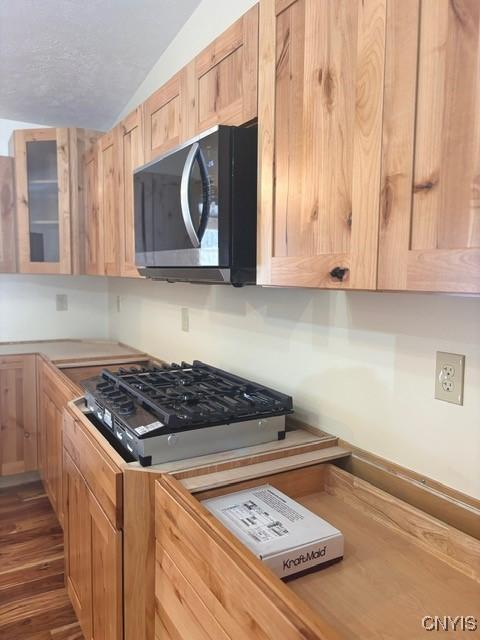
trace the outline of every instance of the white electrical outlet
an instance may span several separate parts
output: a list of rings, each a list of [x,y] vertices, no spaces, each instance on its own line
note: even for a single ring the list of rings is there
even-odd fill
[[[56,294],[56,310],[59,311],[67,311],[68,309],[68,296],[65,294]]]
[[[436,359],[435,398],[441,400],[461,405],[463,405],[464,377],[465,356],[463,355],[444,352],[437,352]]]
[[[181,330],[185,332],[189,332],[189,309],[187,308],[181,308]]]

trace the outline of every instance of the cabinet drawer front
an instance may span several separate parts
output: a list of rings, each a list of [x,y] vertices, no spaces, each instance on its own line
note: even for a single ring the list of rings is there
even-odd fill
[[[310,622],[315,615],[266,569],[210,514],[171,477],[165,476],[156,485],[156,539],[161,553],[166,552],[183,576],[187,576],[193,590],[227,636],[239,640],[251,640],[258,637],[264,640],[297,640],[309,638],[338,637],[330,627],[320,628],[319,621]],[[170,608],[169,615],[174,615]]]
[[[165,628],[172,637],[188,638],[192,640],[226,640],[230,639],[191,585],[166,552],[157,543],[156,554],[156,577],[155,582],[156,612],[155,631],[157,636],[161,638]]]
[[[123,518],[123,501],[122,470],[114,464],[92,439],[87,432],[86,428],[67,411],[64,414],[64,446],[87,483],[93,494],[113,525],[117,528],[122,528]]]
[[[49,396],[59,409],[63,409],[69,401],[80,395],[80,391],[75,390],[73,385],[66,380],[65,376],[54,367],[43,362],[42,371],[42,383],[44,387],[43,391]]]

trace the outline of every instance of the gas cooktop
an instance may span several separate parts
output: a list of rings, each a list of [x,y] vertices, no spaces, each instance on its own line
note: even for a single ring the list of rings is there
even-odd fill
[[[129,454],[143,465],[148,465],[258,444],[285,437],[285,415],[292,412],[292,397],[195,360],[192,364],[185,363],[157,366],[122,368],[114,372],[104,368],[101,375],[83,382],[87,407],[116,438]]]

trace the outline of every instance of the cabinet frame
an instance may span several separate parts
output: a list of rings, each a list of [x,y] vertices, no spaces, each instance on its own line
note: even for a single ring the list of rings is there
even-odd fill
[[[117,160],[116,162],[118,197],[119,236],[120,248],[120,275],[126,277],[140,277],[135,262],[135,245],[134,230],[135,226],[134,211],[133,171],[144,163],[144,132],[143,109],[139,107],[129,115],[115,128],[115,143]],[[135,144],[133,136],[137,136]]]
[[[276,126],[276,115],[280,105],[276,104],[277,45],[282,44],[280,55],[284,56],[288,50],[288,42],[278,43],[277,24],[278,16],[302,0],[260,0],[259,62],[259,174],[258,181],[259,207],[257,245],[257,284],[266,285],[346,289],[375,289],[377,280],[378,225],[379,217],[384,69],[386,0],[366,0],[358,3],[356,94],[354,127],[351,143],[353,147],[353,164],[350,185],[352,202],[350,215],[344,222],[350,229],[350,248],[348,252],[311,254],[306,250],[304,255],[275,255],[275,238],[286,237],[286,220],[277,219],[275,210],[276,176],[276,149],[278,145]],[[325,70],[319,69],[317,79],[323,88],[325,103],[324,112],[334,105],[334,81]],[[300,118],[309,107],[297,99],[296,109]],[[314,221],[320,213],[316,205],[309,214]],[[320,148],[315,156],[320,171],[321,167]],[[304,140],[304,145],[321,144],[314,140]],[[290,40],[296,36],[288,29],[285,37]],[[295,46],[314,46],[304,40]],[[311,3],[312,12],[322,5]],[[292,188],[300,189],[292,177]],[[307,80],[311,86],[315,81],[308,75]],[[285,144],[293,144],[290,138]]]
[[[15,218],[15,193],[14,170],[14,159],[8,156],[0,156],[0,273],[12,273],[16,271],[16,242],[15,235],[16,231]]]
[[[16,187],[17,234],[18,261],[19,272],[37,274],[72,274],[72,268],[70,176],[69,133],[68,128],[46,129],[16,130],[13,136],[15,163]],[[30,252],[30,236],[28,190],[27,157],[27,143],[37,141],[55,141],[57,145],[58,210],[59,230],[59,262],[32,262]]]
[[[388,0],[385,98],[383,130],[383,153],[378,282],[378,290],[480,293],[480,72],[480,13],[476,2],[459,3],[428,0],[422,3],[417,0]],[[467,183],[470,193],[470,246],[465,246],[465,192]],[[465,88],[476,74],[477,83],[469,96]],[[446,237],[458,246],[450,249],[444,246]]]

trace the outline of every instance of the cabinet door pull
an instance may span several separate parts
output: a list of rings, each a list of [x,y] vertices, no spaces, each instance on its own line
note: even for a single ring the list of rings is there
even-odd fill
[[[330,276],[335,279],[338,279],[339,281],[343,281],[344,277],[349,270],[348,268],[344,268],[337,266],[330,271]]]

